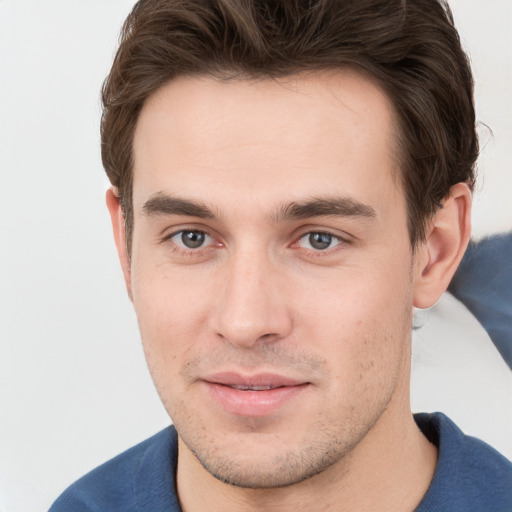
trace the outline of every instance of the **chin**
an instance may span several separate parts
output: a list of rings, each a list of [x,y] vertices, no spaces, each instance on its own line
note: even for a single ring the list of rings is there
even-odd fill
[[[232,436],[224,444],[212,439],[187,439],[186,432],[184,437],[180,436],[189,450],[208,473],[219,481],[232,486],[248,489],[261,489],[282,488],[299,483],[323,472],[335,465],[339,464],[357,443],[357,439],[343,439],[337,436],[329,436],[321,441],[310,439],[303,439],[295,448],[287,447],[280,436],[275,440],[268,439],[268,435],[251,434],[247,433],[241,436]],[[255,435],[260,438],[255,442]]]

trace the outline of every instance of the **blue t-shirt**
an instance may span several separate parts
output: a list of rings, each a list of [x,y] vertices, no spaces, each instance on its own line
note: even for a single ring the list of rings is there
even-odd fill
[[[95,469],[70,486],[51,507],[50,512],[181,512],[175,488],[175,474],[177,459],[177,435],[175,429],[171,426]],[[426,437],[439,448],[438,462],[433,480],[425,496],[415,512],[512,512],[512,463],[487,444],[477,439],[464,435],[454,423],[441,413],[415,415],[415,420]]]

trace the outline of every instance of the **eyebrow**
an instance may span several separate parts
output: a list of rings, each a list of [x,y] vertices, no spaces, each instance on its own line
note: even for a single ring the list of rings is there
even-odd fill
[[[150,197],[144,204],[142,208],[145,215],[177,215],[190,216],[207,219],[215,219],[216,217],[212,210],[205,205],[198,202],[176,197],[172,197],[160,192]]]
[[[376,211],[370,206],[349,197],[337,197],[315,198],[302,202],[294,202],[281,209],[276,217],[276,220],[295,220],[313,217],[328,216],[332,216],[353,217],[367,219],[372,219],[376,218]]]
[[[314,198],[301,202],[293,202],[280,208],[277,213],[270,217],[276,222],[305,219],[313,217],[330,216],[353,217],[367,219],[373,219],[377,216],[375,210],[370,206],[349,197],[335,196],[336,197]],[[142,208],[144,214],[168,216],[175,215],[189,216],[207,219],[217,219],[218,217],[210,208],[203,203],[178,197],[170,196],[162,192],[158,192],[150,197],[144,204]]]

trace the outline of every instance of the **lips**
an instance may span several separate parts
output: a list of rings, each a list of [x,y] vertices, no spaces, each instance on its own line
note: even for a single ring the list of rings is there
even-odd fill
[[[242,416],[260,417],[271,415],[286,406],[309,387],[309,382],[302,381],[271,373],[252,375],[246,375],[230,372],[208,375],[202,381],[206,388],[209,395],[213,400],[216,406],[231,414]]]

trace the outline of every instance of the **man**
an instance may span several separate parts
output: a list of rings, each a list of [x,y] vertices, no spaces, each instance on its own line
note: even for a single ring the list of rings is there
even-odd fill
[[[102,152],[104,166],[113,186],[106,197],[128,292],[136,310],[147,361],[160,397],[175,426],[132,448],[78,481],[57,500],[51,510],[166,511],[297,510],[511,510],[512,464],[484,443],[466,436],[443,414],[411,416],[409,401],[412,307],[429,308],[445,292],[469,240],[471,197],[478,146],[475,134],[471,73],[447,7],[434,0],[291,1],[143,0],[135,6],[124,26],[120,47],[103,91]]]

